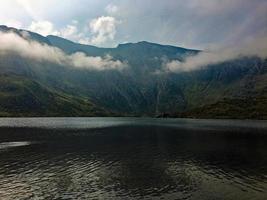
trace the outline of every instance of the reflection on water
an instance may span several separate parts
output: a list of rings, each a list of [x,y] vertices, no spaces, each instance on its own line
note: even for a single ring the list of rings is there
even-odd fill
[[[124,199],[253,199],[266,200],[267,192],[267,126],[265,121],[242,121],[198,120],[172,120],[120,118],[95,118],[69,119],[62,118],[58,119],[0,119],[0,199]]]
[[[15,147],[26,146],[31,144],[31,142],[26,141],[22,141],[20,142],[6,142],[0,143],[0,150],[3,149],[5,149]]]

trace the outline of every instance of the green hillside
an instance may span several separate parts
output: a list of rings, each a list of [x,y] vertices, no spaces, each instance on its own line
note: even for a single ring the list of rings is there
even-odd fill
[[[65,93],[56,91],[52,89],[46,87],[39,83],[35,81],[30,80],[26,78],[14,75],[0,75],[0,116],[97,116],[101,115],[106,116],[110,114],[110,113],[96,106],[86,99],[85,98],[77,97],[72,96]]]
[[[195,105],[189,112],[188,110],[187,116],[193,117],[204,118],[246,118],[263,119],[267,119],[267,67],[266,61],[262,63],[262,67],[261,69],[250,66],[252,68],[250,70],[256,69],[260,71],[250,71],[250,73],[245,74],[242,78],[224,83],[220,82],[214,85],[209,86],[204,93],[207,95],[201,97],[204,103],[200,104],[197,106]]]

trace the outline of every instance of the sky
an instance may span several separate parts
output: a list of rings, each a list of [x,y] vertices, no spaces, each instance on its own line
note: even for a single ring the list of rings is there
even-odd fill
[[[144,41],[159,43],[198,49],[208,49],[216,46],[237,46],[253,39],[267,36],[267,0],[0,0],[0,24],[33,31],[46,36],[51,34],[63,37],[80,43],[94,45],[102,47],[114,47],[121,43]]]

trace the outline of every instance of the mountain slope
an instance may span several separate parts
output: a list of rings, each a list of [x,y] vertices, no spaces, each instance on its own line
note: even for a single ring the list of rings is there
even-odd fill
[[[267,75],[266,71],[267,67],[264,67],[265,72],[261,72],[253,75],[245,75],[242,79],[234,81],[230,84],[215,87],[215,86],[208,88],[204,93],[208,96],[200,95],[197,96],[203,100],[198,101],[194,100],[193,103],[199,102],[199,106],[192,106],[192,108],[187,110],[187,111],[174,114],[173,116],[187,117],[200,118],[240,118],[263,119],[267,119]],[[266,63],[265,61],[265,66],[267,66]]]
[[[38,61],[12,53],[0,55],[0,71],[2,90],[0,86],[0,107],[1,115],[42,116],[101,116],[116,113],[120,115],[153,116],[172,116],[224,118],[266,118],[267,61],[256,57],[242,58],[207,67],[201,70],[179,73],[158,73],[166,61],[177,60],[183,61],[188,56],[194,56],[200,51],[146,42],[122,44],[115,48],[100,48],[88,45],[81,45],[59,37],[53,36],[44,37],[35,33],[0,26],[0,31],[5,32],[12,31],[21,36],[27,35],[26,39],[58,48],[69,55],[79,52],[84,52],[87,56],[103,58],[108,55],[115,61],[127,63],[128,67],[122,70],[95,70],[63,65],[46,61]]]
[[[26,78],[14,75],[0,75],[0,116],[96,116],[100,115],[107,116],[110,114],[103,109],[97,107],[85,99],[76,97],[60,92],[54,90],[46,87],[39,83]]]

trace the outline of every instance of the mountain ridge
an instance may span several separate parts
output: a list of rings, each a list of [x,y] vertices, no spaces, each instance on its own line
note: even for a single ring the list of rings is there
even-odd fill
[[[114,49],[125,46],[136,45],[140,45],[144,44],[152,46],[154,45],[157,46],[165,47],[178,48],[186,50],[198,51],[202,51],[197,49],[186,48],[178,46],[172,45],[161,44],[153,42],[147,41],[130,42],[124,43],[120,43],[115,47],[100,47],[92,45],[79,43],[65,38],[59,37],[61,36],[52,35],[48,35],[46,36],[42,36],[48,38],[48,40],[54,40],[56,39],[61,40],[65,42],[74,44],[84,46],[95,48],[102,49]]]
[[[133,45],[137,45],[142,44],[159,46],[164,47],[178,48],[186,50],[199,51],[201,51],[202,50],[187,48],[174,45],[170,45],[162,44],[157,43],[143,40],[143,41],[134,42],[120,43],[115,47],[100,47],[92,45],[79,43],[59,36],[54,35],[50,35],[44,36],[40,34],[24,29],[18,29],[4,25],[0,25],[0,31],[5,31],[3,32],[12,31],[19,33],[20,32],[24,32],[24,31],[32,35],[35,35],[39,37],[46,38],[49,40],[55,38],[53,39],[57,39],[70,43],[85,46],[92,47],[100,49],[114,49],[120,47],[118,46]]]

